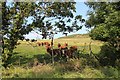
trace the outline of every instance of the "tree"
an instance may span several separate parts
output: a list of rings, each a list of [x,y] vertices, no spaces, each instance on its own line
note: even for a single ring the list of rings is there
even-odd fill
[[[101,49],[101,50],[106,50],[108,51],[104,52],[103,54],[103,51],[102,52],[102,56],[104,53],[104,58],[105,56],[109,58],[109,62],[110,60],[114,60],[113,61],[112,65],[114,65],[115,61],[118,59],[120,59],[120,53],[119,55],[120,49],[120,26],[119,28],[120,22],[119,24],[120,20],[120,15],[119,17],[120,11],[120,2],[112,3],[114,2],[108,2],[90,3],[89,2],[85,4],[88,5],[91,9],[92,7],[92,11],[89,11],[88,16],[89,14],[89,18],[90,19],[86,20],[86,27],[95,27],[91,30],[90,34],[91,38],[97,40],[99,40],[107,42],[106,46],[105,44],[106,47],[103,46]],[[110,54],[115,57],[112,57],[108,56],[108,53],[110,53]],[[113,49],[112,50],[112,53],[111,50],[108,50],[108,49]],[[105,47],[106,49],[104,49]],[[106,48],[107,47],[109,48]],[[114,58],[116,59],[113,59]]]
[[[42,37],[45,38],[49,35],[47,34],[52,32],[51,31],[64,32],[69,31],[67,32],[72,32],[76,30],[78,30],[82,28],[80,24],[79,26],[77,23],[84,22],[84,19],[82,19],[82,16],[78,15],[79,16],[74,16],[73,14],[75,11],[75,3],[65,2],[57,3],[59,2],[28,2],[30,3],[22,2],[10,2],[12,3],[3,2],[2,5],[2,30],[3,38],[2,42],[3,44],[2,49],[3,47],[3,51],[2,55],[3,57],[2,61],[4,62],[3,66],[6,67],[7,67],[9,63],[9,59],[11,58],[13,51],[15,48],[17,44],[18,40],[22,40],[24,39],[24,35],[29,33],[31,31],[36,29],[39,31],[41,31],[44,36]],[[29,17],[33,17],[33,22],[30,24],[26,23],[29,21],[27,20]],[[69,23],[69,25],[66,24]],[[4,51],[5,49],[5,53]],[[8,4],[10,5],[7,5]],[[70,24],[71,23],[73,24]],[[6,52],[7,51],[9,52]]]
[[[34,5],[33,3],[29,3],[17,2],[8,3],[9,5],[8,4],[7,6],[7,2],[3,2],[2,5],[2,27],[1,25],[2,30],[1,32],[3,36],[2,41],[2,45],[3,43],[2,48],[3,48],[2,57],[3,58],[2,61],[4,62],[3,65],[5,67],[7,67],[9,62],[10,57],[11,58],[13,51],[17,44],[18,39],[19,40],[23,40],[24,38],[25,37],[22,35],[27,34],[31,31],[32,31],[32,29],[33,27],[28,24],[27,23],[26,17],[27,19],[30,15],[31,16],[33,15],[30,13],[34,12],[30,9],[31,7],[34,11],[35,7],[36,6],[32,6]],[[5,50],[6,52],[3,51]]]
[[[84,19],[82,19],[82,16],[78,15],[79,16],[75,16],[72,14],[76,12],[75,9],[75,2],[57,2],[51,3],[53,2],[46,3],[40,2],[37,4],[37,8],[36,10],[37,12],[35,14],[33,24],[37,29],[38,30],[43,33],[45,33],[42,35],[46,36],[48,36],[46,35],[50,32],[49,31],[53,30],[51,31],[64,32],[62,33],[67,32],[72,32],[78,30],[82,28],[81,25],[77,25],[77,23],[84,22]],[[42,10],[42,11],[40,10],[41,8]]]

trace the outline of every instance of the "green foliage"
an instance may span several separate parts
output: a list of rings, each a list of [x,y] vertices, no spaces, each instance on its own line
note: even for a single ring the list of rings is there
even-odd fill
[[[104,25],[100,24],[102,25],[98,25],[99,27],[94,28],[96,29],[91,30],[91,33],[89,34],[92,39],[97,40],[106,41],[110,38],[108,36],[108,32],[105,28]]]
[[[66,2],[62,3],[62,2],[47,3],[39,2],[37,5],[36,11],[37,9],[37,11],[34,16],[35,20],[34,18],[33,22],[32,26],[33,25],[38,28],[36,29],[38,30],[44,34],[45,33],[44,37],[45,36],[48,36],[48,33],[47,32],[51,31],[51,29],[56,31],[59,32],[71,32],[81,29],[81,26],[83,25],[78,25],[77,22],[84,22],[84,21],[80,15],[75,16],[72,14],[76,12],[75,8],[76,10],[75,6],[75,2]],[[72,23],[72,25],[67,25],[71,23]]]
[[[94,27],[94,28],[91,32],[91,37],[94,39],[105,41],[108,41],[114,38],[114,39],[118,37],[119,39],[120,35],[119,36],[120,32],[120,27],[119,29],[120,22],[119,24],[120,20],[120,15],[119,17],[120,11],[118,9],[119,5],[118,5],[120,2],[112,3],[98,2],[100,3],[85,3],[94,10],[90,11],[89,10],[88,16],[89,14],[89,18],[90,19],[86,20],[86,26],[89,27]]]
[[[116,51],[116,48],[111,45],[107,43],[108,44],[103,45],[101,48],[100,55],[99,53],[100,64],[104,66],[109,65],[113,66],[118,66],[118,62],[117,65],[116,65],[116,61],[120,59],[119,56],[120,56],[119,52]]]
[[[81,72],[83,73],[81,73],[83,78],[104,78],[105,76],[102,72],[101,70],[97,69],[87,66],[85,66],[84,70]]]
[[[112,66],[114,65],[116,60],[120,58],[117,56],[120,56],[119,54],[120,50],[120,26],[119,28],[120,22],[119,24],[120,20],[120,15],[119,17],[120,11],[120,6],[117,4],[120,4],[120,2],[112,3],[113,2],[106,3],[108,2],[91,3],[87,2],[89,3],[85,3],[91,8],[93,9],[88,13],[89,17],[89,18],[86,22],[86,26],[89,27],[95,27],[91,30],[90,34],[91,38],[97,40],[105,41],[108,43],[106,44],[102,47],[101,48],[100,57],[102,61],[103,65],[105,63],[109,65],[111,64]],[[103,58],[105,58],[105,60],[102,60]]]
[[[119,75],[118,70],[117,68],[109,66],[104,66],[106,67],[101,68],[101,70],[104,74],[106,79],[107,78],[118,78]]]
[[[8,65],[9,59],[11,58],[13,51],[16,47],[18,40],[23,40],[24,38],[24,36],[22,35],[28,34],[32,29],[32,27],[28,24],[27,23],[26,18],[30,16],[31,16],[31,12],[33,12],[30,8],[31,6],[33,10],[34,10],[35,6],[33,8],[32,5],[34,4],[32,3],[26,3],[20,2],[22,3],[16,2],[12,2],[8,7],[7,2],[3,2],[2,5],[3,9],[2,7],[2,31],[1,31],[3,35],[2,39],[3,37],[2,44],[3,42],[2,49],[3,47],[3,52],[2,56],[3,56],[2,60],[4,64],[2,65],[5,67],[9,66]],[[4,52],[4,50],[7,50],[7,52]]]

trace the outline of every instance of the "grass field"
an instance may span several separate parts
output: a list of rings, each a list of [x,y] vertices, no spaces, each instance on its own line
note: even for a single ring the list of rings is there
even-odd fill
[[[53,64],[52,66],[51,59],[50,55],[46,52],[45,47],[46,46],[36,46],[36,43],[32,43],[32,45],[31,45],[25,41],[19,41],[20,45],[19,44],[15,50],[14,49],[14,54],[10,61],[10,63],[12,63],[10,68],[8,69],[3,69],[2,72],[2,77],[5,78],[42,78],[117,78],[118,76],[118,71],[117,69],[110,66],[103,67],[99,66],[99,64],[93,57],[88,54],[90,53],[89,46],[90,42],[92,41],[92,42],[91,47],[94,54],[99,54],[100,48],[103,44],[103,42],[92,40],[90,38],[88,35],[73,35],[75,36],[70,36],[66,38],[62,38],[56,39],[54,41],[54,48],[57,48],[57,44],[59,43],[64,44],[66,41],[70,47],[75,45],[79,47],[78,48],[81,52],[84,48],[84,50],[81,54],[81,55],[80,59],[70,59],[69,61],[65,62],[55,62],[54,66]],[[43,42],[47,41],[50,42],[50,40],[38,40],[38,42]],[[34,67],[35,62],[39,62],[39,65],[35,66]]]

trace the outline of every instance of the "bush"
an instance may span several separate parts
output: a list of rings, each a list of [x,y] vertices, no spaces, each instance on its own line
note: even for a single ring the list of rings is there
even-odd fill
[[[111,66],[115,66],[115,63],[117,59],[117,54],[116,49],[112,46],[110,44],[106,43],[105,45],[101,47],[101,50],[99,56],[99,61],[102,66],[111,65]]]
[[[99,70],[96,69],[88,66],[86,66],[82,72],[81,74],[83,75],[83,78],[104,78],[105,75]]]
[[[118,72],[117,68],[110,66],[106,66],[104,67],[100,70],[104,73],[106,79],[107,78],[118,78],[119,75]]]

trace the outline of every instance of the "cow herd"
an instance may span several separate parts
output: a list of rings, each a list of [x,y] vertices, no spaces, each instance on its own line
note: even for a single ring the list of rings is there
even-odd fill
[[[76,54],[78,50],[77,46],[68,46],[68,43],[64,43],[64,44],[59,43],[57,44],[57,48],[55,48],[53,49],[51,44],[53,43],[45,42],[40,42],[33,40],[35,41],[32,40],[31,42],[36,42],[36,45],[39,46],[45,46],[47,53],[49,53],[50,56],[53,56],[51,55],[56,56],[62,57],[71,58],[75,57],[75,53]],[[26,41],[28,41],[27,39]]]
[[[63,56],[69,58],[73,58],[75,53],[77,52],[77,46],[72,46],[68,47],[68,43],[66,43],[63,45],[59,43],[57,45],[58,48],[52,49],[52,47],[50,43],[48,42],[40,42],[42,43],[38,42],[37,41],[37,45],[40,46],[45,46],[47,53],[49,53],[52,57],[52,55],[62,57]]]

